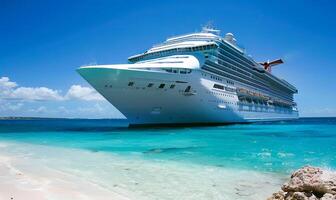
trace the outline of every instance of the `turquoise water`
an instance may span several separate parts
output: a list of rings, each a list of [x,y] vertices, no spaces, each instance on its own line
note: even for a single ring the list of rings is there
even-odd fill
[[[203,127],[167,128],[116,128],[127,124],[123,121],[104,120],[0,120],[0,141],[22,144],[28,144],[84,150],[94,153],[101,152],[121,156],[127,159],[138,158],[145,160],[173,161],[180,163],[239,169],[251,169],[262,172],[273,172],[283,174],[287,174],[295,169],[308,164],[332,169],[336,169],[336,118],[304,118],[296,121],[267,123]]]

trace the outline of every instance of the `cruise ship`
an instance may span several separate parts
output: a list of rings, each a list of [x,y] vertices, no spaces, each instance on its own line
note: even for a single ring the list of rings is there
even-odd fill
[[[127,64],[96,65],[83,66],[76,70],[80,75],[126,117],[130,125],[156,125],[163,124],[167,125],[196,124],[212,124],[245,123],[261,121],[289,120],[298,118],[298,110],[293,95],[299,91],[288,82],[273,75],[270,70],[276,65],[284,62],[280,59],[264,62],[257,62],[246,54],[245,50],[239,47],[233,34],[228,32],[224,37],[220,37],[220,31],[212,28],[204,27],[200,32],[182,35],[169,38],[164,42],[154,46],[143,53],[129,57]]]

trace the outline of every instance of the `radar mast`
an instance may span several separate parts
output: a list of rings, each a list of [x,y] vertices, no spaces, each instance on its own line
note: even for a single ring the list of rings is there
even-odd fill
[[[220,34],[220,30],[214,28],[214,25],[213,27],[212,22],[208,22],[205,26],[202,27],[202,32],[205,33],[211,33],[219,36]]]

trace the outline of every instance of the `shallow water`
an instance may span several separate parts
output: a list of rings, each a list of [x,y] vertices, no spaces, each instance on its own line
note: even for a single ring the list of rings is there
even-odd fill
[[[150,159],[171,160],[186,163],[190,162],[195,164],[258,170],[270,172],[282,172],[287,173],[298,167],[309,164],[330,168],[336,168],[336,122],[336,118],[305,118],[297,121],[289,122],[263,123],[254,124],[204,127],[170,128],[144,128],[138,129],[116,128],[115,126],[126,125],[122,121],[104,120],[32,120],[0,121],[0,141],[21,142],[68,148],[76,148],[96,152],[114,153],[124,156],[139,156],[144,159]]]
[[[136,199],[174,199],[183,194],[183,199],[261,199],[275,191],[292,171],[304,165],[310,165],[336,169],[336,118],[304,118],[297,121],[204,127],[168,128],[141,128],[137,129],[117,128],[126,124],[122,121],[104,120],[28,120],[0,121],[0,146],[2,154],[19,158],[24,158],[20,165],[38,174],[41,166],[79,176],[115,191],[119,188]],[[269,191],[263,190],[267,186]],[[28,167],[35,164],[39,166]]]

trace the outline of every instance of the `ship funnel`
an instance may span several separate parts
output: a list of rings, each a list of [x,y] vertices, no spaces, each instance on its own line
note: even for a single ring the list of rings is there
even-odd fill
[[[264,66],[264,69],[269,72],[271,73],[272,69],[272,67],[277,65],[280,64],[284,63],[282,59],[276,59],[278,60],[269,61],[269,60],[265,62],[261,62],[258,64],[262,64],[260,65]]]

